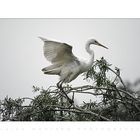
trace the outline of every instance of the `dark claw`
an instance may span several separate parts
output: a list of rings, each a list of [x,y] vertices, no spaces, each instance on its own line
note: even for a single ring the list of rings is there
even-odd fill
[[[71,105],[75,102],[73,100],[69,99],[69,102]]]

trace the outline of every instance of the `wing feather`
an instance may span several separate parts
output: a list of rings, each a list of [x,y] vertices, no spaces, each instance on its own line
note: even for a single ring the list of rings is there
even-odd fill
[[[52,41],[46,40],[48,41],[44,41],[44,55],[48,61],[49,61],[53,63],[64,62],[71,61],[77,59],[73,54],[72,51],[72,46],[69,45],[65,43],[63,43]]]

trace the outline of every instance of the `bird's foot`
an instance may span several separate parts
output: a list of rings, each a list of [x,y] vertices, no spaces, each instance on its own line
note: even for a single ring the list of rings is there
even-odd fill
[[[74,102],[72,99],[68,98],[69,103],[72,105]]]
[[[68,108],[70,108],[74,105],[74,101],[70,99],[69,101],[69,105]]]

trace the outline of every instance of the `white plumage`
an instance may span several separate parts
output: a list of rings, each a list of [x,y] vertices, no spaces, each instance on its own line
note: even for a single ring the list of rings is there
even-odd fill
[[[92,65],[94,61],[94,53],[92,49],[91,51],[90,45],[92,44],[104,47],[105,48],[107,48],[94,39],[90,39],[86,44],[86,49],[90,56],[90,59],[88,63],[82,62],[84,61],[79,61],[79,60],[72,52],[72,46],[68,45],[69,44],[54,41],[48,40],[42,37],[38,37],[42,40],[43,40],[44,44],[43,51],[44,49],[44,55],[48,61],[49,61],[53,64],[49,66],[42,69],[42,72],[43,70],[44,74],[58,75],[60,76],[60,81],[66,83],[68,83],[75,79],[78,75],[88,70]]]

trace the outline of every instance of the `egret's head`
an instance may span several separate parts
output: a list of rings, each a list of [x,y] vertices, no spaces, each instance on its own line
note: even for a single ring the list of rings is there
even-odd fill
[[[103,47],[107,49],[108,49],[108,48],[100,43],[96,40],[95,39],[91,39],[89,40],[90,44],[92,44]]]

